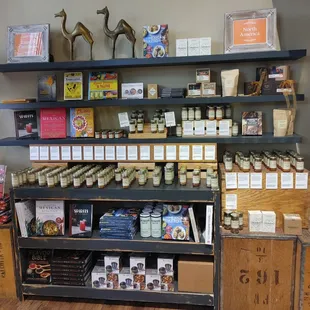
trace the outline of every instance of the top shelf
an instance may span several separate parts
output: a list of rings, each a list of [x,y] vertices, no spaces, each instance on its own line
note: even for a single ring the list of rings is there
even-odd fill
[[[280,61],[297,60],[307,55],[307,49],[301,49],[299,50],[275,51],[268,51],[247,53],[225,54],[221,54],[206,56],[169,57],[161,58],[153,58],[149,59],[145,58],[129,58],[89,61],[78,61],[56,62],[29,63],[5,64],[0,64],[0,72],[18,72],[41,71],[54,71],[77,70],[99,70],[123,68],[142,67],[174,66],[191,65],[202,65],[220,63],[241,63],[248,62],[271,61]]]

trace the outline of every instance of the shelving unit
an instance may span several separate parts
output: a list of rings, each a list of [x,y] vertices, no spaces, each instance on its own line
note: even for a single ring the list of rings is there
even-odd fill
[[[18,260],[21,260],[21,250],[46,248],[51,249],[82,249],[111,251],[167,253],[214,256],[215,271],[214,280],[214,294],[187,293],[181,292],[161,292],[110,290],[99,290],[88,287],[82,287],[47,285],[23,284],[20,263],[17,267],[17,289],[20,300],[25,296],[70,297],[132,301],[174,303],[181,304],[202,305],[211,309],[218,309],[219,305],[220,285],[220,255],[221,251],[220,240],[220,191],[212,191],[203,186],[199,188],[194,188],[190,185],[181,188],[176,184],[169,186],[162,185],[158,188],[154,188],[151,184],[141,187],[134,185],[127,190],[111,184],[104,189],[90,188],[42,188],[35,186],[11,189],[11,199],[13,214],[14,239]],[[85,239],[76,239],[65,237],[39,237],[23,238],[18,236],[18,224],[15,209],[15,199],[35,199],[101,201],[160,201],[214,203],[214,244],[208,246],[202,243],[186,242],[171,242],[162,240],[144,239],[138,236],[133,240],[107,240],[99,237],[98,231],[94,231],[93,237]],[[37,71],[98,70],[111,70],[115,69],[148,67],[202,65],[221,63],[241,63],[256,62],[273,63],[277,61],[293,61],[306,56],[307,50],[295,50],[262,52],[186,57],[175,57],[151,59],[116,59],[110,60],[45,63],[6,64],[0,65],[0,73]],[[119,139],[76,139],[72,138],[47,140],[35,139],[20,140],[10,137],[0,140],[0,146],[59,145],[152,144],[192,143],[255,144],[298,143],[303,139],[298,135],[283,137],[274,137],[272,133],[264,133],[263,136],[218,137],[190,138],[169,137],[165,139],[133,140],[125,138]],[[0,104],[0,109],[35,109],[57,107],[107,107],[111,106],[188,105],[228,104],[239,103],[250,104],[272,102],[286,102],[283,95],[276,96],[195,98],[143,100],[121,100],[53,102],[43,102],[24,104]],[[304,101],[304,94],[297,94],[297,101]]]

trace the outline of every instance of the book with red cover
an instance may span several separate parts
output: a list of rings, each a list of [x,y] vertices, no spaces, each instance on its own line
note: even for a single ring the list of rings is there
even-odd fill
[[[66,109],[64,108],[54,108],[50,109],[41,109],[40,112],[40,135],[42,139],[65,138],[67,137],[67,130]]]

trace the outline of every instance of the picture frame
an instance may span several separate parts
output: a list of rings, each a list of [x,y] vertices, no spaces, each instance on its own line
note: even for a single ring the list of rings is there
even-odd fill
[[[8,35],[7,58],[7,63],[20,63],[43,62],[50,62],[49,49],[50,24],[35,24],[33,25],[28,25],[8,26]]]
[[[276,9],[272,8],[270,9],[252,10],[238,11],[225,14],[225,26],[224,49],[224,54],[233,53],[246,52],[267,51],[276,50],[277,34],[277,30],[276,26],[277,20],[277,13]]]

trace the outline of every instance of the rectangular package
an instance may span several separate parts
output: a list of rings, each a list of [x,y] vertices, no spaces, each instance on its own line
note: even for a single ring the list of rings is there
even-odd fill
[[[211,55],[211,37],[203,37],[201,38],[200,39],[200,55]]]
[[[282,66],[271,66],[269,69],[268,79],[274,79],[277,81],[282,81],[289,80],[290,78],[290,67],[286,65]]]
[[[260,111],[252,111],[250,112],[242,112],[242,135],[251,135],[253,136],[258,135],[262,135],[262,112]]]
[[[32,110],[28,111],[20,111],[14,112],[15,127],[16,133],[16,138],[19,139],[27,139],[38,138],[38,132],[37,115],[35,110]]]
[[[176,42],[176,55],[177,57],[181,57],[188,56],[188,40],[186,39],[177,39]]]
[[[94,109],[92,108],[70,108],[70,131],[71,137],[94,137]]]
[[[284,230],[284,234],[298,235],[302,235],[302,220],[299,214],[283,214],[283,220]]]
[[[143,83],[122,83],[121,87],[122,91],[122,99],[143,99],[144,94],[143,93],[144,86]]]
[[[57,99],[56,86],[56,75],[43,75],[38,77],[38,101],[56,101]]]
[[[69,216],[69,236],[74,237],[85,237],[87,238],[91,237],[92,233],[92,229],[93,209],[93,205],[91,204],[72,204],[70,205]]]
[[[157,268],[158,274],[163,275],[161,276],[166,275],[173,276],[174,274],[174,265],[173,260],[174,262],[174,257],[172,256],[164,256],[162,255],[157,258]]]
[[[138,254],[133,254],[131,255],[130,256],[130,272],[133,274],[141,274],[145,275],[146,261],[146,257]]]
[[[41,109],[40,112],[40,137],[43,139],[67,138],[67,124],[66,109],[64,108],[56,108],[54,109]]]
[[[188,83],[187,91],[187,95],[190,97],[196,97],[201,96],[201,83]]]
[[[108,273],[119,274],[122,269],[122,263],[121,256],[119,255],[106,255],[104,258],[104,262],[107,274]]]
[[[127,268],[123,268],[118,277],[119,279],[119,287],[120,289],[133,290],[134,288],[133,276],[130,272],[130,268],[126,267]]]
[[[148,84],[148,99],[158,99],[158,85],[156,84]]]
[[[207,83],[203,82],[202,84],[201,82],[201,95],[204,96],[208,97],[213,96],[217,95],[216,94],[216,84],[215,82]]]
[[[36,221],[35,208],[35,204],[33,200],[25,200],[27,201],[16,202],[15,205],[17,215],[21,234],[22,237],[30,237],[36,234]]]
[[[196,69],[196,82],[199,83],[206,82],[210,82],[210,69],[208,68],[205,68],[201,69]]]
[[[263,220],[262,213],[261,211],[251,210],[253,211],[248,211],[248,217],[249,231],[252,232],[261,232],[262,230],[262,226]]]
[[[147,269],[146,272],[146,290],[156,291],[160,291],[161,289],[161,278],[160,274],[158,274],[156,269]]]
[[[188,56],[199,56],[200,54],[200,38],[189,38],[188,41]]]
[[[89,75],[89,83],[88,100],[92,100],[113,99],[118,98],[118,74],[114,72],[90,72]]]
[[[107,279],[106,274],[105,267],[101,265],[95,265],[92,271],[91,276],[92,286],[93,288],[102,289],[106,289],[107,283]]]
[[[160,25],[152,25],[143,27],[143,58],[157,58],[168,57],[169,53],[168,24],[162,24]]]
[[[64,100],[82,100],[83,98],[83,73],[81,72],[67,72],[69,73],[64,73]]]
[[[263,222],[262,227],[262,231],[265,232],[271,233],[275,233],[276,227],[276,213],[273,211],[262,211]]]

